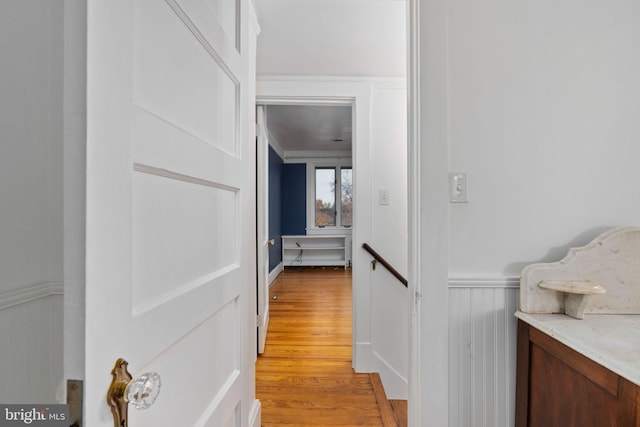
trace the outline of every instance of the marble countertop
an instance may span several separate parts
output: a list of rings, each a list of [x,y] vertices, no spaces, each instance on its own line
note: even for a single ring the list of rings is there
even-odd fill
[[[619,375],[640,386],[640,315],[629,315],[615,314],[611,315],[597,314],[586,314],[583,320],[578,320],[563,314],[531,314],[518,311],[515,315],[523,321],[545,333],[578,352],[586,356]]]

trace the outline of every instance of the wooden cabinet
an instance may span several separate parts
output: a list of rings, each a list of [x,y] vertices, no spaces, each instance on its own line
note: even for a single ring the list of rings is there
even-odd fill
[[[556,340],[552,337],[519,319],[518,330],[516,404],[516,427],[629,427],[640,426],[640,387]]]
[[[345,235],[290,235],[286,236],[282,236],[282,257],[284,267],[311,266],[342,266],[346,267],[347,263],[346,256],[346,245],[347,239]]]

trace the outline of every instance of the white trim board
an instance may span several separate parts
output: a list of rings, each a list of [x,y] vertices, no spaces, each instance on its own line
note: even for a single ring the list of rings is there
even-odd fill
[[[15,289],[8,291],[0,292],[0,310],[8,308],[17,305],[33,301],[53,295],[64,295],[64,286],[62,282],[45,282]]]
[[[261,402],[262,401],[255,399],[249,413],[249,418],[248,423],[249,427],[261,427]]]
[[[395,87],[406,87],[407,79],[403,77],[368,77],[364,76],[360,77],[344,76],[322,76],[280,75],[257,75],[257,82],[285,82],[302,83],[306,82],[329,83],[353,83],[358,84],[362,83],[371,84],[379,84],[392,85]]]
[[[284,265],[281,261],[269,274],[268,280],[269,286],[273,283],[278,276],[283,272],[284,268]]]
[[[443,0],[408,0],[408,105],[409,233],[409,289],[412,300],[411,333],[410,339],[409,426],[434,425],[449,426],[449,398],[448,394],[449,382],[449,320],[448,253],[449,249],[448,158],[448,104],[447,42],[448,8]]]
[[[353,354],[352,358],[354,359],[353,364],[359,366],[360,368],[359,372],[373,372],[373,355],[372,346],[370,342],[357,342],[354,347]]]
[[[373,372],[377,372],[380,374],[382,382],[384,386],[385,393],[389,399],[398,400],[408,400],[408,388],[409,384],[408,379],[404,377],[380,356],[377,352],[373,351]]]
[[[496,277],[490,278],[484,277],[449,277],[448,284],[449,288],[520,288],[520,277]]]

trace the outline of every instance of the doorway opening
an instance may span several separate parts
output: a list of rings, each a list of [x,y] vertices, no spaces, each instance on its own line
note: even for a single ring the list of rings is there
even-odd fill
[[[349,269],[352,265],[352,237],[355,224],[353,218],[354,193],[353,188],[354,169],[352,160],[353,124],[353,110],[351,102],[347,100],[328,102],[310,99],[305,101],[280,100],[259,102],[257,106],[257,233],[258,275],[257,282],[258,320],[258,353],[264,352],[269,322],[269,287],[284,270],[315,268],[334,268]]]
[[[358,80],[303,78],[264,78],[257,80],[257,105],[307,105],[342,104],[351,106],[352,120],[353,214],[351,266],[352,278],[352,368],[357,372],[364,373],[379,372],[388,398],[406,400],[408,389],[408,334],[409,328],[408,291],[382,268],[373,269],[370,254],[362,248],[364,243],[370,244],[401,272],[406,271],[402,263],[407,261],[406,228],[406,83],[404,79]],[[388,194],[389,205],[380,200],[379,193]]]
[[[257,227],[263,238],[258,239],[259,258],[269,264],[266,270],[258,266],[265,288],[258,290],[259,319],[265,331],[259,331],[259,350],[264,352],[257,364],[256,376],[258,398],[264,397],[263,412],[270,417],[287,417],[287,407],[301,403],[309,413],[316,407],[345,406],[340,396],[334,396],[335,402],[324,401],[317,389],[310,393],[303,380],[313,372],[324,371],[324,377],[318,380],[317,387],[336,388],[329,378],[339,376],[344,383],[356,386],[369,374],[355,374],[352,368],[353,352],[353,313],[351,269],[353,264],[352,241],[359,224],[353,217],[354,205],[357,201],[353,185],[358,173],[353,157],[355,110],[352,99],[340,99],[330,102],[320,99],[295,100],[294,99],[260,100],[257,107],[258,135],[258,192],[267,192],[259,199],[258,216],[266,225]],[[280,365],[286,366],[287,375],[294,375],[302,380],[301,385],[282,380],[284,386],[274,386],[271,378]],[[294,395],[279,415],[271,414],[269,404],[273,399],[285,398]],[[343,412],[339,418],[347,420],[363,411],[357,406],[352,413]],[[261,341],[269,328],[268,318],[272,319],[266,349]],[[344,398],[354,395],[349,391]]]

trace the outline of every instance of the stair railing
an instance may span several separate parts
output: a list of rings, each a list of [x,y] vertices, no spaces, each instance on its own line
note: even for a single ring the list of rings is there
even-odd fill
[[[369,245],[365,243],[361,246],[373,256],[374,260],[372,260],[372,264],[374,271],[377,262],[379,262],[397,279],[406,287],[408,287],[408,283],[407,279],[402,276],[398,271]]]

